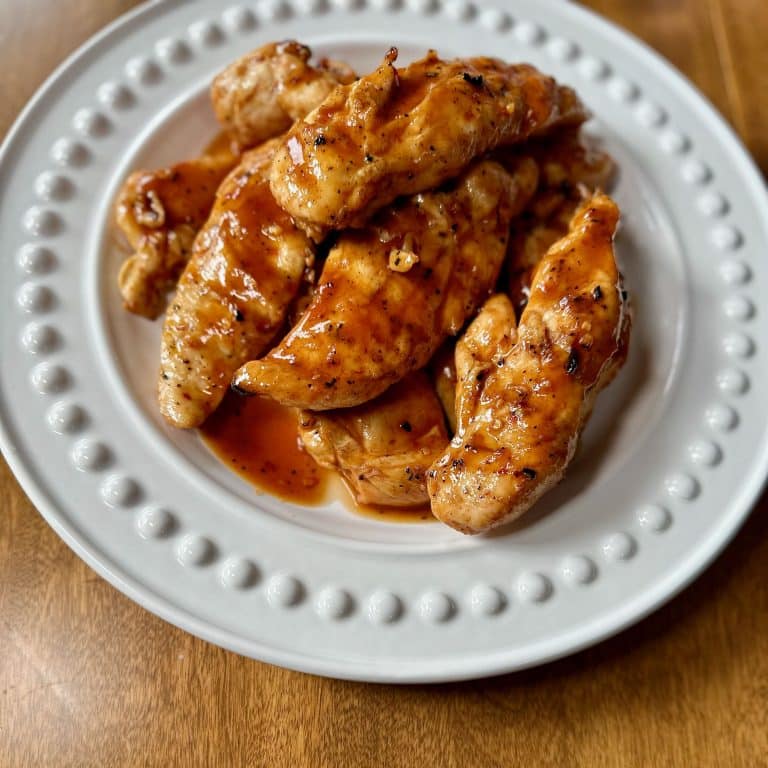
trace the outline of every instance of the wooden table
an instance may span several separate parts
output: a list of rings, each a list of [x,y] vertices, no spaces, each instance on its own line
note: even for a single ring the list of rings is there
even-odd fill
[[[339,682],[286,671],[245,659],[196,639],[154,617],[105,583],[68,550],[29,503],[4,463],[0,463],[0,766],[463,766],[766,766],[768,755],[768,498],[764,498],[734,542],[702,578],[663,609],[633,628],[590,650],[541,668],[486,681],[438,686],[395,687]],[[640,35],[687,74],[735,126],[764,170],[768,170],[768,3],[758,0],[588,0],[590,6]],[[136,3],[129,0],[5,0],[0,7],[0,132],[4,132],[34,90],[64,56],[107,22]]]

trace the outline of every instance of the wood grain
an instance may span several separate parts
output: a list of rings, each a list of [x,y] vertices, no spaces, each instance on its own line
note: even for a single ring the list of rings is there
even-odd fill
[[[139,608],[94,574],[61,543],[28,502],[4,463],[0,463],[0,766],[492,766],[768,766],[768,500],[764,499],[734,542],[702,578],[659,612],[617,637],[576,656],[533,670],[487,681],[432,687],[377,686],[327,680],[282,670],[235,656],[184,634]],[[675,63],[711,98],[740,133],[765,170],[768,166],[766,84],[768,7],[763,0],[591,0],[587,4],[639,35]],[[4,131],[44,77],[78,44],[133,3],[128,0],[6,0],[0,7],[0,131]]]

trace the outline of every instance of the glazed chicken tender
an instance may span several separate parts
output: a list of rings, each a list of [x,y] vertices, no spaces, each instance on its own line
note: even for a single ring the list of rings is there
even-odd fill
[[[425,472],[444,450],[448,442],[443,413],[431,382],[425,373],[421,371],[410,374],[377,398],[358,407],[320,413],[301,411],[299,435],[307,451],[322,466],[340,471],[358,503],[400,507],[420,506],[428,503]]]
[[[572,457],[596,396],[625,361],[630,322],[612,245],[619,214],[616,205],[606,195],[599,195],[590,200],[572,219],[569,235],[551,247],[535,271],[529,300],[514,338],[514,318],[511,303],[491,299],[470,327],[464,351],[457,350],[458,387],[457,392],[458,431],[450,447],[429,471],[427,483],[434,516],[464,533],[478,533],[518,517],[560,479]]]
[[[237,155],[226,150],[153,171],[137,171],[130,175],[121,189],[116,206],[116,221],[134,251],[123,263],[118,276],[118,283],[125,309],[153,320],[165,310],[167,294],[174,286],[190,255],[195,237],[209,215],[219,184],[237,162]]]
[[[294,121],[318,106],[337,84],[354,81],[354,72],[345,63],[323,60],[315,68],[308,63],[311,53],[309,48],[294,41],[268,44],[246,55],[223,71],[214,81],[211,94],[215,111],[232,142],[202,156],[167,168],[132,173],[121,190],[116,207],[116,221],[134,252],[123,262],[118,281],[125,309],[154,320],[166,309],[166,296],[174,287],[191,253],[194,239],[210,214],[220,183],[238,162],[242,152],[286,131]]]
[[[516,320],[514,309],[508,297],[503,294],[497,294],[486,301],[481,310],[463,335],[458,339],[455,349],[455,376],[457,384],[454,391],[455,434],[464,433],[476,408],[484,387],[485,377],[494,364],[498,366],[504,364],[504,357],[509,353],[517,338]]]
[[[536,166],[532,161],[522,162],[513,176],[495,162],[481,161],[472,166],[451,189],[417,195],[382,212],[368,228],[342,234],[327,258],[311,303],[297,324],[265,358],[247,363],[235,376],[234,385],[241,391],[269,396],[284,404],[317,411],[355,406],[372,399],[412,371],[423,368],[446,337],[457,334],[494,287],[505,254],[510,219],[526,204],[536,186]]]
[[[319,466],[337,471],[359,504],[415,510],[428,504],[435,517],[465,535],[481,533],[521,516],[564,476],[598,395],[623,365],[629,344],[630,314],[612,246],[620,211],[606,194],[615,174],[613,159],[588,138],[588,111],[575,92],[529,65],[484,56],[443,59],[434,51],[408,65],[397,67],[398,50],[391,47],[378,67],[360,78],[342,61],[312,59],[311,49],[292,39],[263,45],[230,64],[213,81],[209,95],[223,132],[200,158],[129,176],[117,200],[117,220],[133,250],[119,272],[119,287],[127,310],[153,319],[167,309],[162,331],[158,399],[164,420],[178,429],[202,426],[232,388],[227,402],[202,430],[214,453],[261,489],[305,505],[325,494]],[[245,409],[237,394],[255,397]]]
[[[183,428],[198,427],[218,405],[228,388],[233,374],[242,363],[262,353],[283,325],[289,307],[299,290],[305,268],[312,263],[314,253],[311,243],[274,201],[269,190],[267,171],[276,145],[273,141],[247,153],[220,187],[211,216],[196,240],[193,254],[179,281],[177,291],[168,309],[162,334],[161,369],[158,389],[160,410],[170,424]]]
[[[311,49],[297,41],[289,40],[278,43],[270,43],[245,55],[230,65],[215,78],[211,90],[211,97],[218,121],[245,147],[253,146],[288,130],[295,120],[303,117],[322,102],[338,84],[355,81],[355,72],[346,63],[322,59],[317,66],[310,65]]]
[[[477,58],[442,61],[433,50],[427,57],[399,70],[394,65],[398,51],[393,48],[378,69],[354,83],[334,90],[323,103],[289,131],[276,154],[271,173],[271,188],[278,203],[318,240],[327,230],[364,225],[372,213],[400,197],[433,188],[461,173],[471,160],[496,147],[511,145],[559,125],[583,123],[587,113],[575,93],[528,65],[510,65],[494,58]]]
[[[508,292],[519,313],[527,301],[532,273],[548,249],[558,240],[567,234],[572,217],[588,198],[597,192],[609,190],[616,172],[615,163],[610,156],[579,135],[579,131],[570,129],[560,132],[549,138],[532,142],[525,148],[526,156],[535,160],[539,168],[539,187],[523,214],[514,221],[511,229],[507,264]]]

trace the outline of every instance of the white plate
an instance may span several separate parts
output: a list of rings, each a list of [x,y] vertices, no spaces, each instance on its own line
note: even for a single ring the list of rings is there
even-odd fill
[[[768,317],[757,301],[766,292],[768,239],[765,189],[750,160],[725,124],[690,86],[663,61],[626,35],[570,3],[521,0],[504,8],[476,7],[463,0],[400,3],[376,0],[266,2],[226,8],[212,1],[155,3],[119,20],[83,48],[58,71],[27,108],[4,145],[0,167],[0,229],[2,239],[0,404],[3,451],[28,494],[60,536],[99,573],[146,608],[212,642],[268,662],[325,675],[375,681],[436,681],[489,675],[533,665],[582,648],[634,622],[681,589],[716,555],[744,520],[763,483],[768,459],[766,432]],[[601,397],[568,478],[514,529],[468,539],[440,525],[392,525],[352,515],[338,504],[307,510],[261,496],[220,465],[193,435],[164,428],[153,403],[158,327],[121,311],[114,282],[120,255],[112,244],[111,210],[115,193],[129,169],[177,160],[198,151],[215,130],[205,91],[214,73],[233,58],[265,41],[292,37],[369,69],[392,43],[400,45],[402,62],[434,45],[445,55],[486,54],[529,61],[575,87],[598,116],[589,127],[622,164],[616,195],[625,213],[618,249],[636,311],[629,362],[614,385]]]

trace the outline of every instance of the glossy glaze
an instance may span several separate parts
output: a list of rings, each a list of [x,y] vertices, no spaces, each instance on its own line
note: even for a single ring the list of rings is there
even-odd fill
[[[229,130],[222,129],[207,143],[203,151],[203,155],[212,155],[228,153],[238,159],[244,150]]]
[[[242,363],[262,353],[283,325],[291,303],[297,296],[305,269],[312,264],[313,249],[309,240],[277,205],[271,195],[266,175],[275,145],[273,141],[246,153],[239,164],[221,185],[211,216],[197,238],[193,255],[180,278],[176,294],[170,304],[163,328],[158,394],[162,415],[174,426],[185,428],[198,426],[217,406],[229,387],[233,374]]]
[[[316,506],[339,498],[351,512],[380,521],[396,523],[421,523],[435,520],[428,505],[401,507],[356,503],[353,492],[336,471],[319,466],[303,447],[299,436],[297,411],[265,398],[237,396],[233,391],[227,395],[221,405],[200,429],[201,438],[218,459],[234,472],[260,490],[287,501],[305,506]]]
[[[191,253],[194,239],[210,213],[220,183],[237,162],[238,157],[227,135],[221,133],[201,157],[156,170],[133,172],[120,190],[116,205],[116,222],[134,251],[124,262],[119,273],[118,282],[124,305],[128,311],[151,318],[157,317],[165,309],[167,293],[173,288]]]
[[[324,412],[301,411],[299,433],[306,450],[322,465],[340,472],[356,501],[360,504],[402,508],[428,505],[425,473],[449,443],[444,415],[433,385],[426,372],[420,371],[411,374],[375,399],[357,407]]]
[[[215,413],[207,420],[200,433],[205,442],[221,461],[233,471],[262,490],[285,500],[310,506],[319,504],[326,498],[329,472],[319,466],[302,447],[298,435],[298,414],[296,410],[284,407],[266,398],[248,398],[229,393]]]
[[[211,91],[212,104],[223,129],[199,157],[167,168],[137,171],[128,178],[120,192],[116,206],[116,220],[134,252],[123,264],[118,279],[126,310],[154,319],[165,310],[167,293],[173,289],[192,252],[193,241],[210,214],[220,183],[238,162],[242,152],[286,131],[294,121],[313,109],[340,83],[350,83],[355,73],[343,62],[323,60],[316,67],[309,64],[311,49],[295,41],[268,44],[247,54],[229,66],[215,78]]]
[[[522,163],[512,175],[495,162],[481,161],[470,168],[451,189],[417,195],[380,213],[368,228],[343,234],[329,254],[308,308],[288,335],[262,359],[248,363],[235,376],[235,385],[248,392],[269,395],[282,403],[317,411],[355,406],[373,399],[410,372],[423,368],[446,337],[457,333],[494,287],[505,253],[510,219],[529,199],[537,184],[535,163]],[[403,259],[415,264],[405,272],[390,267]]]
[[[624,362],[630,329],[625,297],[611,245],[619,217],[618,207],[605,195],[593,197],[573,218],[568,236],[554,244],[534,272],[531,295],[514,338],[514,313],[509,299],[492,299],[470,326],[456,356],[458,383],[457,399],[458,429],[451,446],[427,474],[433,515],[464,533],[477,533],[507,521],[525,512],[541,495],[559,481],[574,452],[595,397]]]
[[[507,290],[519,315],[527,302],[533,270],[550,247],[558,240],[566,235],[573,215],[586,199],[597,191],[609,191],[616,173],[615,163],[609,155],[580,134],[579,128],[567,128],[548,138],[530,142],[518,149],[501,153],[498,158],[503,162],[514,161],[522,153],[536,162],[539,169],[538,189],[524,212],[512,223],[507,260],[505,266]]]
[[[437,519],[432,514],[429,504],[413,507],[389,507],[382,505],[368,505],[356,503],[350,493],[348,504],[351,511],[364,517],[388,523],[411,524],[422,524],[426,522],[437,523]]]
[[[434,52],[402,69],[395,68],[396,49],[392,49],[376,71],[332,92],[322,105],[289,130],[276,155],[271,174],[272,191],[280,204],[318,239],[327,229],[364,225],[372,213],[401,196],[428,190],[458,175],[472,159],[499,145],[509,145],[561,124],[580,123],[585,119],[585,110],[574,93],[528,65],[508,65],[496,59],[478,58],[443,61]]]

